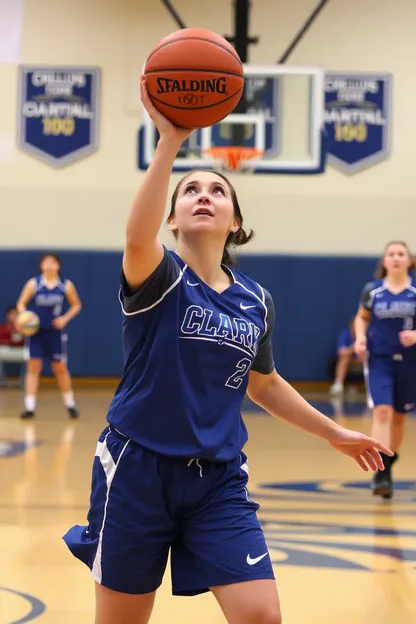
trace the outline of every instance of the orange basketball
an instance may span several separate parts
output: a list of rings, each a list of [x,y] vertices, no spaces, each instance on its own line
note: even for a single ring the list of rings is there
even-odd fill
[[[148,56],[144,71],[149,95],[154,106],[175,125],[187,128],[197,128],[215,125],[231,113],[240,100],[244,85],[244,76],[242,64],[234,48],[221,36],[208,30],[196,28],[187,28],[175,32],[162,39]]]

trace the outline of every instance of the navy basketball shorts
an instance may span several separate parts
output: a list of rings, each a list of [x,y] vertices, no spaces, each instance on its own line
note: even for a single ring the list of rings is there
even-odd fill
[[[63,538],[72,553],[89,567],[96,582],[116,591],[132,594],[143,594],[155,591],[161,584],[170,551],[171,563],[172,591],[174,595],[195,595],[208,591],[210,587],[257,579],[273,579],[274,575],[264,536],[256,514],[259,505],[250,500],[246,487],[248,480],[246,457],[242,454],[234,460],[226,463],[214,463],[203,460],[180,460],[158,455],[132,442],[108,426],[99,438],[94,460],[88,526],[73,526]]]
[[[365,367],[365,377],[369,407],[384,405],[392,406],[396,412],[405,413],[412,411],[415,407],[416,399],[416,358],[403,356],[401,353],[394,355],[375,355],[369,357]]]
[[[41,328],[35,335],[28,338],[26,344],[27,350],[27,354],[29,358],[45,359],[58,362],[67,362],[67,334],[61,331],[44,329]]]

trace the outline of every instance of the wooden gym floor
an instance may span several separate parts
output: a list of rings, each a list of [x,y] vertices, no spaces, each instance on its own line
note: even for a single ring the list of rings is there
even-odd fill
[[[251,439],[247,447],[251,478],[251,495],[262,504],[260,515],[264,525],[280,593],[284,624],[414,624],[416,620],[416,464],[415,460],[416,418],[409,418],[406,440],[400,460],[395,467],[397,490],[392,501],[374,500],[368,488],[369,478],[349,460],[339,455],[325,444],[261,413],[249,412],[245,415]],[[19,390],[0,390],[0,624],[21,624],[32,621],[44,624],[89,624],[93,622],[94,592],[88,569],[70,555],[60,538],[70,525],[85,523],[89,496],[91,465],[98,435],[105,425],[105,413],[113,392],[109,389],[82,389],[76,393],[83,417],[77,422],[69,421],[56,390],[45,388],[40,395],[37,418],[32,422],[20,421],[21,396]],[[157,598],[152,624],[180,623],[219,624],[225,620],[211,595],[193,598],[172,598],[170,591],[170,579],[168,573]],[[328,402],[326,394],[311,397],[319,407],[348,426],[369,432],[370,419],[358,397],[344,404]]]

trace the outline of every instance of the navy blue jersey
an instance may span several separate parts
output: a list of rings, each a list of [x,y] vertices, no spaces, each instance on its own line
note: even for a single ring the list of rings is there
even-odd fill
[[[404,347],[399,341],[399,331],[416,329],[416,283],[414,279],[409,278],[408,286],[398,294],[394,294],[388,290],[384,280],[379,280],[367,283],[363,290],[360,303],[365,309],[371,312],[371,320],[368,330],[368,349],[371,355],[390,355],[406,353],[410,355],[416,355],[416,346],[410,347]]]
[[[123,434],[144,447],[166,456],[186,458],[203,458],[213,461],[227,461],[237,456],[247,440],[247,432],[240,411],[247,387],[250,369],[266,375],[275,370],[271,338],[274,322],[274,311],[271,296],[256,283],[238,271],[227,269],[233,282],[221,295],[203,282],[176,254],[165,249],[163,260],[137,292],[130,293],[123,275],[120,297],[123,313],[123,337],[124,371],[109,410],[108,422]]]
[[[41,275],[35,277],[36,287],[35,294],[30,304],[29,309],[36,313],[39,317],[40,321],[40,328],[45,329],[53,329],[52,321],[56,318],[61,316],[66,299],[66,283],[59,279],[53,288],[48,287],[43,276]]]

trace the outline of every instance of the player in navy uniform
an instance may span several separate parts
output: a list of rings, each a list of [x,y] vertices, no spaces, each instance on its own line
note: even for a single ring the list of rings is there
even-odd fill
[[[366,378],[369,407],[373,408],[373,419],[372,434],[393,450],[394,454],[391,458],[384,457],[385,469],[376,472],[373,483],[373,493],[389,499],[392,495],[392,465],[398,458],[398,453],[404,434],[406,414],[415,408],[416,394],[416,282],[413,276],[414,263],[408,247],[405,242],[391,242],[386,247],[377,275],[378,279],[365,285],[362,295],[355,323],[356,340],[355,349],[359,355],[367,353]]]
[[[73,526],[63,538],[74,555],[88,565],[96,582],[96,624],[146,624],[150,619],[156,591],[161,583],[170,549],[173,589],[175,595],[193,595],[212,590],[228,622],[238,624],[277,624],[281,622],[279,603],[269,554],[256,513],[258,506],[247,494],[248,470],[243,448],[248,436],[240,411],[246,389],[253,400],[272,414],[329,441],[338,450],[356,459],[363,469],[382,467],[378,448],[389,454],[387,447],[362,434],[346,430],[313,408],[275,372],[272,349],[274,316],[272,298],[261,286],[229,265],[227,247],[248,242],[235,191],[227,179],[216,173],[195,171],[180,181],[174,193],[168,223],[177,240],[176,252],[168,252],[158,240],[173,163],[179,148],[192,131],[176,128],[151,106],[142,78],[142,99],[161,136],[152,162],[144,177],[128,218],[120,294],[123,317],[124,372],[108,412],[108,425],[101,435],[96,448],[88,526]]]
[[[81,303],[74,284],[68,280],[62,281],[60,277],[60,261],[58,255],[51,253],[46,253],[41,256],[40,265],[41,274],[29,280],[24,287],[17,303],[17,308],[19,313],[29,309],[36,313],[40,320],[40,329],[35,335],[27,339],[28,358],[25,382],[25,408],[21,416],[23,418],[31,418],[35,415],[36,399],[43,359],[49,359],[61,391],[63,400],[71,418],[76,418],[80,415],[75,404],[70,375],[67,366],[67,335],[65,331],[66,326],[71,319],[78,315],[81,309]],[[67,312],[63,314],[63,308],[66,300],[70,306]]]

